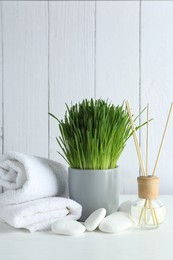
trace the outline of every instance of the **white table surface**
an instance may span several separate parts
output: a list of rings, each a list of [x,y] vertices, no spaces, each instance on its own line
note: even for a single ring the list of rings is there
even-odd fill
[[[30,233],[28,231],[15,229],[4,223],[0,223],[0,260],[69,260],[77,259],[84,260],[107,260],[111,259],[116,260],[144,260],[148,259],[163,260],[173,260],[173,196],[160,196],[159,198],[167,208],[167,212],[166,221],[158,229],[150,230],[140,230],[136,228],[133,228],[118,234],[108,234],[97,231],[93,232],[86,232],[82,235],[70,237],[70,236],[54,235],[51,231]],[[119,198],[122,202],[130,198],[136,198],[136,196],[126,196],[124,195]]]

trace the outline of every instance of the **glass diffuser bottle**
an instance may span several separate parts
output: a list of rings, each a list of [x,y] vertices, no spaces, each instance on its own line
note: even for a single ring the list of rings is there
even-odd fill
[[[138,186],[138,196],[139,198],[135,201],[133,203],[131,207],[131,215],[133,219],[135,224],[140,228],[149,229],[156,228],[164,221],[166,212],[165,207],[158,199],[159,187],[159,178],[155,176],[149,175],[151,176],[141,176],[137,178]]]
[[[138,186],[138,199],[132,204],[131,209],[131,215],[134,221],[138,227],[145,228],[156,228],[164,221],[166,212],[165,207],[158,199],[159,187],[159,178],[155,176],[155,174],[159,159],[165,136],[173,106],[173,101],[171,104],[166,123],[161,141],[158,153],[152,174],[153,175],[148,175],[148,149],[149,145],[148,140],[148,136],[149,114],[149,105],[147,105],[147,124],[146,147],[146,167],[145,169],[141,151],[136,134],[136,129],[133,118],[129,102],[126,100],[126,107],[129,115],[134,141],[142,175],[137,178]]]

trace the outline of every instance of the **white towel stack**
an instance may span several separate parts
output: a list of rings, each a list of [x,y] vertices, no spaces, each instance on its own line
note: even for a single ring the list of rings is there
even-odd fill
[[[3,186],[5,191],[0,194],[0,220],[8,223],[8,224],[17,228],[26,228],[32,232],[40,230],[50,229],[51,224],[58,219],[66,218],[69,219],[79,219],[81,215],[81,206],[77,203],[67,198],[68,194],[67,173],[67,167],[59,163],[39,157],[26,155],[14,152],[10,152],[0,157],[0,186]]]

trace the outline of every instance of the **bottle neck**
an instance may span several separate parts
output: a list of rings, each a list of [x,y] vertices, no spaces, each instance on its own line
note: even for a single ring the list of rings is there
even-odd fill
[[[138,186],[138,197],[144,199],[156,199],[158,198],[159,188],[159,178],[155,176],[141,176],[137,178]]]

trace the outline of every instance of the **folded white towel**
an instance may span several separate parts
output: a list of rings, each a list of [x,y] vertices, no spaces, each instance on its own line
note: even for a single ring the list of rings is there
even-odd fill
[[[45,198],[33,201],[23,203],[15,205],[2,205],[0,209],[0,220],[3,221],[16,228],[25,228],[32,232],[39,230],[45,230],[50,229],[52,223],[59,219],[74,219],[76,220],[80,218],[82,209],[80,205],[76,202],[72,200],[66,198],[52,197],[48,197],[50,198]]]
[[[9,204],[16,204],[33,200],[51,196],[56,196],[67,197],[68,193],[67,176],[67,167],[59,163],[47,159],[34,156],[31,156],[15,152],[10,152],[3,155],[0,159],[0,186],[3,186],[5,188],[5,192],[0,195],[0,204],[8,205]]]

